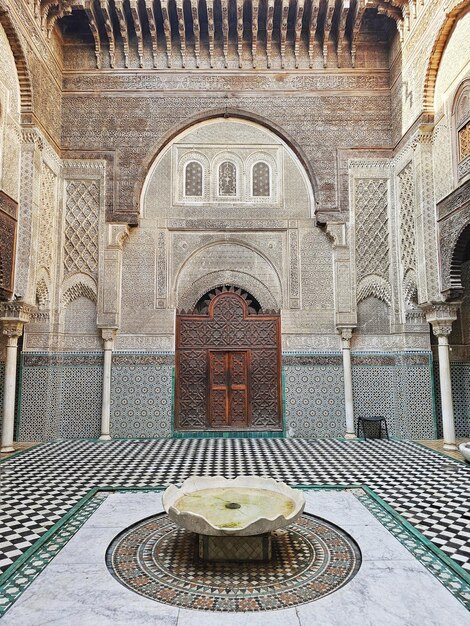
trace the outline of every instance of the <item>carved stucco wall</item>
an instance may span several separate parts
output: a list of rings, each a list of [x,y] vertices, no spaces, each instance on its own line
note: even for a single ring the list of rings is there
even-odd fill
[[[460,83],[466,78],[470,77],[470,13],[466,13],[458,22],[444,50],[437,75],[435,89],[435,99],[436,123],[434,132],[433,153],[435,179],[436,201],[438,202],[452,191],[458,185],[455,174],[456,168],[456,162],[457,144],[452,116],[454,97]]]
[[[292,337],[306,333],[331,333],[333,343],[337,341],[334,328],[333,252],[331,242],[316,226],[313,219],[314,197],[305,171],[290,149],[273,133],[252,122],[222,118],[197,125],[177,137],[158,157],[150,170],[142,202],[142,218],[124,246],[122,278],[122,323],[117,342],[119,349],[137,348],[131,337],[150,335],[152,348],[163,350],[174,345],[174,308],[191,309],[201,296],[212,288],[225,284],[232,284],[253,294],[265,309],[282,309],[282,327],[284,335]],[[271,195],[261,200],[251,198],[251,166],[259,159],[269,162],[271,173]],[[217,196],[218,164],[228,159],[237,165],[237,196],[225,198]],[[197,159],[203,169],[203,196],[186,198],[183,191],[184,167],[192,159]]]
[[[61,50],[54,36],[45,49],[33,28],[27,52],[34,79],[36,109],[48,134],[56,138],[60,129],[64,157],[107,158],[105,191],[103,173],[78,164],[75,170],[67,165],[58,180],[58,169],[44,159],[38,146],[29,149],[23,161],[24,198],[30,199],[32,213],[41,205],[29,244],[21,243],[22,255],[37,254],[37,272],[29,273],[38,300],[46,297],[48,268],[52,267],[50,319],[37,318],[26,331],[25,346],[30,350],[102,350],[96,327],[96,303],[103,272],[100,262],[104,236],[104,211],[124,218],[135,211],[139,173],[147,168],[161,143],[193,117],[213,111],[236,110],[262,117],[285,131],[301,149],[316,177],[318,195],[312,205],[305,178],[295,159],[276,136],[255,125],[234,122],[235,131],[217,134],[223,149],[235,139],[242,144],[236,155],[246,164],[253,150],[266,150],[275,160],[280,149],[283,156],[277,164],[283,175],[282,202],[242,203],[230,208],[226,202],[192,205],[179,202],[173,181],[179,157],[172,144],[158,162],[158,174],[146,187],[146,202],[139,226],[133,229],[124,247],[121,328],[117,342],[118,350],[173,350],[174,306],[191,306],[196,297],[217,284],[231,282],[257,294],[265,307],[282,307],[284,348],[338,350],[334,319],[335,297],[332,241],[310,220],[315,209],[336,214],[347,223],[350,207],[356,206],[355,243],[346,236],[345,247],[356,255],[357,276],[353,277],[354,286],[359,285],[359,326],[352,341],[363,349],[426,349],[430,340],[423,334],[399,334],[398,320],[405,275],[413,269],[413,241],[411,208],[416,199],[415,182],[405,160],[394,172],[401,182],[392,185],[388,165],[376,164],[376,156],[391,148],[420,113],[423,78],[429,47],[419,42],[430,41],[442,22],[441,2],[430,0],[416,7],[419,19],[412,19],[401,53],[398,35],[394,41],[389,82],[386,54],[372,45],[363,48],[356,64],[359,70],[304,74],[193,74],[102,72],[64,72],[65,114],[61,110],[59,63],[52,62],[52,53],[60,60]],[[181,150],[203,146],[209,163],[219,151],[208,123],[180,137]],[[349,203],[347,173],[341,150],[358,151],[371,168],[363,167]],[[433,156],[438,198],[448,181],[435,158],[438,152],[448,159],[450,149],[439,126],[434,136]],[[94,378],[93,428],[82,432],[96,432],[99,409],[99,364],[91,364]],[[370,298],[377,296],[384,324],[379,328],[368,325]],[[74,59],[68,50],[66,62],[78,67],[84,58],[79,52]],[[230,252],[224,269],[214,267],[224,251]],[[86,374],[77,375],[77,389],[85,389]],[[366,249],[371,237],[381,243],[378,250]],[[366,386],[359,381],[356,393],[364,400]],[[132,435],[132,422],[127,420],[121,432]],[[234,221],[234,232],[226,232],[227,215]],[[89,233],[83,234],[81,228],[91,218]],[[249,230],[247,223],[254,211],[257,217]],[[61,208],[73,218],[68,226]],[[55,241],[53,259],[47,242]],[[79,364],[67,364],[72,375]],[[402,213],[396,212],[400,192]],[[41,50],[50,62],[39,61]],[[31,416],[36,408],[29,395]],[[432,188],[432,175],[424,181]],[[74,202],[73,184],[79,192]]]
[[[0,24],[0,156],[0,188],[14,200],[18,200],[19,190],[20,126],[20,101],[19,86],[14,58],[5,31]]]

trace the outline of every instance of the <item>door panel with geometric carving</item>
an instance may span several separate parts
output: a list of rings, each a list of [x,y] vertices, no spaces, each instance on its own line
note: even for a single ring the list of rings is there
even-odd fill
[[[209,370],[210,374],[209,397],[209,426],[215,429],[226,428],[247,428],[249,420],[248,412],[249,408],[248,399],[248,352],[218,351],[209,351]]]
[[[177,430],[185,431],[222,430],[282,430],[280,319],[280,313],[256,311],[250,305],[248,295],[231,288],[216,291],[203,313],[199,311],[178,313],[176,319],[176,375],[175,398],[175,425]]]

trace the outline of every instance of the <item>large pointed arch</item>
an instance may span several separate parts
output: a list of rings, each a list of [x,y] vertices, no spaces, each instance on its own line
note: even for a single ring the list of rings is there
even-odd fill
[[[33,98],[32,85],[31,77],[23,47],[12,18],[9,8],[5,6],[4,2],[0,0],[0,23],[4,29],[10,45],[16,66],[20,92],[21,114],[21,119],[22,123],[32,123]]]
[[[459,18],[470,10],[468,0],[451,0],[448,7],[445,10],[443,22],[435,38],[428,60],[425,77],[423,93],[423,113],[435,114],[434,107],[435,89],[438,71],[445,48],[451,36],[454,27]]]
[[[227,108],[228,109],[214,109],[189,118],[169,132],[156,144],[149,149],[147,158],[143,162],[140,168],[135,185],[134,204],[141,214],[142,210],[142,204],[145,193],[146,184],[156,163],[168,144],[182,134],[198,124],[208,121],[219,119],[227,119],[244,120],[258,125],[277,136],[294,154],[304,169],[314,201],[313,213],[320,207],[320,196],[319,185],[311,163],[302,149],[292,137],[283,128],[264,117],[243,110]]]

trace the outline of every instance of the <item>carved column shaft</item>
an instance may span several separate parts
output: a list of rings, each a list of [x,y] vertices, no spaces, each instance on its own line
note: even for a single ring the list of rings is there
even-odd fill
[[[111,381],[112,359],[112,351],[113,351],[116,329],[102,329],[102,335],[104,347],[103,377],[102,400],[101,434],[99,439],[103,440],[110,440],[110,419],[111,397]]]
[[[355,438],[354,409],[353,404],[352,367],[351,360],[351,343],[353,328],[340,328],[342,345],[343,372],[344,378],[345,407],[346,427],[346,432],[345,436],[347,439],[351,439]]]
[[[28,322],[32,313],[35,309],[24,302],[16,301],[0,302],[0,321],[2,324],[2,332],[7,338],[5,370],[3,410],[2,439],[0,452],[12,452],[13,450],[16,386],[17,351],[18,339],[22,335],[24,324]]]
[[[16,383],[17,351],[18,338],[21,336],[23,329],[23,323],[16,321],[7,321],[3,320],[3,333],[7,338],[4,388],[3,411],[2,436],[1,447],[0,452],[10,452],[14,451],[13,443],[14,435],[14,427],[15,405]]]
[[[443,432],[445,449],[456,450],[455,426],[452,394],[448,336],[450,335],[452,328],[452,323],[457,319],[457,305],[443,304],[430,305],[423,307],[426,313],[426,318],[428,322],[432,324],[433,334],[438,338],[439,370]]]

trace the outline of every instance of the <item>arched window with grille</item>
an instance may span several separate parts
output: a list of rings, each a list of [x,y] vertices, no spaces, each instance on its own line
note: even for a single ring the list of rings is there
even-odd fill
[[[270,168],[268,164],[262,161],[259,161],[253,165],[252,172],[252,197],[269,197],[271,193]]]
[[[460,184],[470,175],[470,80],[466,79],[460,86],[454,99],[453,110],[453,127],[455,135],[454,146],[454,151],[457,174],[457,183]]]
[[[203,193],[203,167],[198,161],[189,161],[185,167],[185,179],[184,192],[186,197],[202,197]]]
[[[237,172],[236,165],[230,161],[224,161],[219,165],[218,176],[218,196],[237,196]]]

